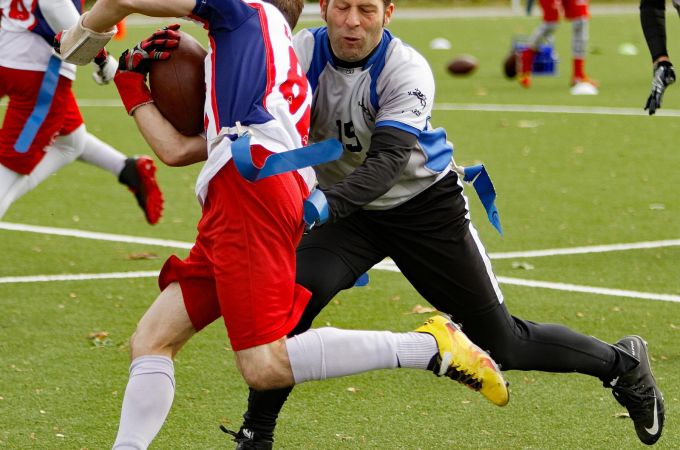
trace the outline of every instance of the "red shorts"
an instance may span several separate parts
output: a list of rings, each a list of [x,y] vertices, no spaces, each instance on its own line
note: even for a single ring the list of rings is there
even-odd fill
[[[543,20],[546,22],[557,22],[560,17],[560,10],[564,10],[564,16],[568,19],[585,18],[589,18],[588,0],[540,0],[540,4],[543,11]]]
[[[210,182],[195,244],[184,261],[172,255],[166,262],[159,277],[159,285],[162,291],[170,282],[179,281],[187,311],[194,327],[197,331],[223,316],[232,348],[236,351],[273,342],[287,335],[297,324],[311,296],[310,292],[296,283],[296,248],[303,232],[302,203],[308,192],[306,185],[297,172],[270,177],[254,183],[248,182],[240,176],[231,160]]]
[[[50,109],[34,140],[26,153],[19,153],[14,150],[14,146],[35,106],[44,74],[44,72],[12,69],[0,67],[0,97],[9,96],[9,102],[0,134],[0,164],[22,175],[29,174],[40,161],[44,155],[45,149],[52,141],[56,135],[67,135],[83,124],[83,119],[79,110],[71,89],[72,81],[66,77],[60,76]]]

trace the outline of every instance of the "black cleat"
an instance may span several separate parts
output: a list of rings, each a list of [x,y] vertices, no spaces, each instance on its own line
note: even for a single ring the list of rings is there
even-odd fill
[[[662,393],[658,388],[651,370],[646,343],[640,336],[627,336],[618,341],[615,345],[640,361],[636,367],[614,379],[610,384],[614,396],[618,402],[628,410],[630,417],[633,421],[638,438],[645,444],[652,445],[658,440],[662,433],[664,422],[664,403]]]
[[[237,432],[228,429],[222,425],[220,425],[220,429],[233,437],[233,441],[237,443],[236,450],[273,450],[273,440],[264,440],[258,439],[254,432],[246,428],[242,428]]]

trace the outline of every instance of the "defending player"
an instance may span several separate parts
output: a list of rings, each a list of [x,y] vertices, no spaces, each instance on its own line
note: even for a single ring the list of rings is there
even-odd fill
[[[666,42],[665,5],[665,0],[641,0],[640,5],[640,20],[653,63],[653,71],[652,88],[644,109],[649,111],[649,115],[653,115],[661,106],[663,97],[666,87],[674,83],[676,79],[675,71],[669,57]],[[680,12],[680,3],[676,0],[671,3]]]
[[[588,0],[538,0],[543,12],[543,21],[534,31],[529,40],[527,49],[522,52],[519,59],[518,80],[523,87],[530,88],[532,80],[531,70],[538,46],[550,40],[554,34],[559,23],[561,10],[566,18],[572,22],[572,53],[573,59],[571,85],[571,93],[575,95],[593,95],[598,93],[597,84],[586,75],[585,65],[588,41],[588,29],[589,21]]]
[[[62,35],[62,53],[72,60],[87,63],[113,33],[113,24],[132,12],[161,16],[188,16],[203,22],[210,36],[210,51],[206,61],[206,137],[183,137],[157,112],[144,82],[144,59],[165,57],[154,48],[155,43],[167,45],[177,39],[176,27],[167,28],[123,55],[116,81],[126,106],[154,150],[165,156],[171,147],[186,155],[196,155],[207,160],[195,186],[202,210],[196,242],[187,259],[169,258],[158,279],[162,292],[139,323],[131,340],[132,362],[121,414],[120,426],[114,448],[146,448],[164,423],[174,396],[174,371],[172,358],[195,333],[222,315],[240,372],[250,386],[257,389],[281,388],[305,381],[347,375],[373,369],[407,367],[432,370],[470,385],[499,406],[508,403],[507,387],[492,359],[468,340],[449,320],[437,315],[414,333],[339,330],[334,328],[315,329],[286,340],[310,299],[310,292],[295,282],[295,249],[303,231],[302,204],[316,178],[309,167],[250,182],[238,173],[232,156],[235,147],[249,137],[251,153],[259,166],[266,157],[303,146],[308,138],[311,99],[309,85],[299,65],[291,41],[291,31],[303,7],[302,0],[280,0],[273,4],[255,0],[99,0],[77,25]]]
[[[664,419],[663,398],[651,374],[646,343],[638,336],[626,336],[613,345],[556,324],[537,323],[510,316],[487,254],[469,217],[461,182],[451,167],[451,152],[442,129],[432,131],[429,123],[435,92],[433,75],[424,57],[383,28],[388,25],[395,5],[385,0],[321,0],[320,5],[326,27],[300,31],[294,38],[296,52],[314,90],[310,138],[313,142],[340,135],[344,144],[344,155],[337,161],[316,167],[321,189],[329,200],[330,222],[304,236],[298,248],[297,282],[312,292],[310,303],[294,333],[305,331],[322,308],[341,290],[351,287],[357,277],[389,255],[409,281],[428,302],[461,322],[467,335],[496,359],[504,370],[534,370],[585,374],[598,378],[628,410],[640,441],[652,445],[661,435]],[[291,389],[263,392],[251,391],[244,424],[235,437],[239,449],[271,449],[276,418]]]
[[[76,24],[82,6],[80,0],[0,0],[2,19],[0,31],[0,97],[9,96],[9,103],[0,134],[0,220],[15,201],[62,167],[78,158],[83,161],[109,171],[131,190],[150,224],[156,224],[162,215],[163,199],[155,178],[154,161],[148,157],[129,158],[87,132],[71,89],[76,69],[72,64],[62,63],[53,53],[51,46],[56,31]],[[115,73],[118,61],[102,52],[97,59],[93,76],[99,84],[109,83]]]

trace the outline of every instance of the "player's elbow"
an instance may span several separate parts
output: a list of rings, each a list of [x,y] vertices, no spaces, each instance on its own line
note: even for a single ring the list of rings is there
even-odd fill
[[[167,150],[169,151],[155,152],[161,161],[166,165],[172,167],[181,167],[187,165],[185,161],[185,156],[181,154],[177,151],[171,150]]]
[[[202,138],[200,141],[182,141],[174,143],[168,143],[154,150],[161,161],[165,164],[172,167],[181,167],[207,160],[207,151],[205,142]]]

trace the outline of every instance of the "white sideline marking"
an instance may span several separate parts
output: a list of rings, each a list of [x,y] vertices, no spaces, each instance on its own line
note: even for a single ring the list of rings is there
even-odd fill
[[[190,249],[193,244],[187,242],[112,234],[71,229],[49,227],[5,222],[0,222],[0,230],[19,231],[98,240],[141,244],[164,247]],[[490,253],[489,258],[494,259],[525,258],[549,256],[581,254],[656,248],[675,246],[680,246],[680,239],[673,240],[647,241],[633,243],[589,246],[512,252]]]
[[[604,288],[587,286],[564,283],[548,282],[520,279],[500,276],[496,278],[500,283],[526,287],[542,288],[547,289],[571,292],[576,292],[621,297],[644,299],[660,301],[680,302],[680,296],[676,295],[651,293],[617,289]],[[396,272],[400,272],[399,268],[392,261],[384,260],[372,268],[375,269]]]
[[[105,241],[132,243],[156,246],[186,249],[190,249],[193,244],[179,241],[149,238],[130,236],[78,230],[29,225],[4,222],[0,222],[0,229],[15,231],[31,232],[33,233],[55,235],[80,238]]]
[[[676,295],[650,293],[626,290],[594,287],[564,283],[548,282],[520,279],[508,277],[496,277],[500,283],[526,287],[540,288],[563,291],[642,299],[661,301],[680,302],[680,296]],[[91,274],[38,275],[30,276],[0,277],[0,284],[63,281],[78,281],[91,280],[136,278],[157,277],[160,271],[140,271],[138,272],[122,272]],[[395,272],[401,272],[392,261],[386,260],[374,266],[373,269]]]
[[[589,107],[558,105],[523,105],[501,104],[466,104],[444,103],[436,103],[432,109],[442,111],[464,111],[489,112],[541,113],[576,114],[604,115],[625,116],[648,116],[648,112],[640,108],[604,107]],[[680,117],[680,110],[666,109],[658,109],[655,115],[673,117]]]
[[[137,272],[117,272],[111,273],[77,274],[49,275],[22,276],[8,277],[0,277],[0,284],[13,283],[51,282],[52,281],[79,281],[88,280],[111,279],[141,278],[150,277],[156,277],[159,275],[159,271],[141,271]]]
[[[107,241],[133,243],[175,248],[190,249],[193,244],[185,242],[102,233],[4,222],[0,222],[0,229],[12,231],[19,231]],[[527,280],[505,277],[497,277],[500,283],[558,290],[624,297],[676,302],[680,302],[680,296],[667,294],[660,294],[558,283]],[[680,245],[680,240],[660,241],[572,248],[489,254],[491,258],[499,259],[508,258],[576,254],[646,248],[653,248]],[[159,275],[157,271],[146,272],[126,272],[103,274],[45,275],[18,277],[0,277],[0,284],[7,283],[37,282],[44,281],[62,281],[138,277],[151,277]],[[390,260],[385,260],[375,265],[373,269],[399,272],[398,267]]]
[[[442,103],[436,103],[432,108],[437,111],[459,111],[492,112],[530,113],[553,114],[576,114],[622,116],[648,116],[648,113],[641,108],[603,107],[592,107],[557,105],[484,104]],[[78,99],[77,104],[82,107],[123,108],[122,102],[118,99]],[[658,109],[655,116],[670,117],[680,117],[680,110],[672,109]],[[0,106],[6,106],[8,100],[0,100]]]
[[[560,248],[539,250],[514,252],[494,253],[490,253],[489,256],[492,259],[527,258],[535,257],[595,253],[600,253],[616,251],[622,251],[640,249],[647,249],[676,246],[680,246],[680,239],[671,240],[651,241],[633,243],[589,246],[568,248]]]

